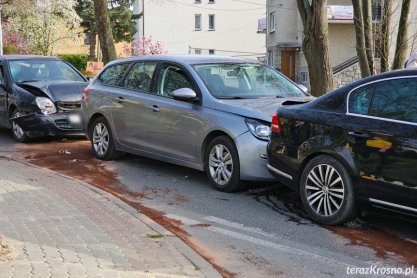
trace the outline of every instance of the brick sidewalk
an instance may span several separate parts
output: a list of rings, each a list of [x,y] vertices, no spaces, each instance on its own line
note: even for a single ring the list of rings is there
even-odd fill
[[[26,164],[2,158],[0,162],[0,241],[0,246],[6,244],[8,248],[0,253],[0,277],[184,277],[218,276],[211,266],[177,238],[145,216],[141,215],[111,195],[97,190],[86,184],[49,171],[30,166]]]

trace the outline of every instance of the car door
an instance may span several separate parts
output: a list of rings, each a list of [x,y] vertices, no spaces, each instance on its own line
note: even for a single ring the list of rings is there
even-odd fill
[[[3,64],[1,62],[0,64],[0,124],[2,125],[6,125],[7,127],[8,116],[7,99],[6,82],[5,80],[3,68]]]
[[[348,100],[349,108],[347,118],[348,132],[347,137],[361,180],[364,190],[374,205],[392,209],[397,209],[410,213],[417,213],[417,84],[417,78],[397,78],[382,81],[357,89],[351,93]]]
[[[125,76],[117,90],[113,93],[112,104],[112,118],[117,138],[120,144],[127,147],[138,149],[144,149],[148,147],[148,132],[147,117],[149,110],[149,97],[152,90],[152,79],[158,62],[151,61],[141,61],[132,65],[128,72]]]
[[[192,162],[196,162],[197,158],[197,141],[203,129],[204,121],[201,120],[201,107],[199,103],[190,103],[173,99],[172,92],[181,88],[190,88],[196,91],[197,95],[200,95],[198,88],[191,76],[184,68],[178,65],[166,63],[162,65],[158,74],[156,94],[150,100],[148,119],[149,137],[149,146],[155,152],[161,155],[172,157],[176,159]]]

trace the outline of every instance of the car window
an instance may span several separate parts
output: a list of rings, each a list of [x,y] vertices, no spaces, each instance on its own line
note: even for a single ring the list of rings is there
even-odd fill
[[[218,63],[216,64],[203,64],[195,65],[194,67],[198,74],[205,84],[210,93],[217,98],[249,98],[272,97],[306,97],[306,94],[301,91],[296,85],[281,74],[265,65],[254,63],[243,64],[239,63]]]
[[[82,76],[70,66],[62,60],[46,59],[29,59],[25,60],[13,60],[9,62],[10,70],[14,82],[19,83],[29,82],[44,81],[61,81],[63,82],[68,81],[85,82]]]
[[[182,88],[193,88],[192,82],[183,69],[175,66],[168,66],[162,70],[161,69],[158,87],[157,93],[161,95],[168,97],[172,97],[172,93],[176,90]]]
[[[3,66],[0,65],[0,83],[1,85],[5,85],[5,83],[3,71]]]
[[[99,81],[106,85],[113,86],[118,86],[125,72],[128,68],[130,64],[123,63],[125,64],[118,64],[110,66],[103,71],[99,77]]]
[[[134,65],[129,72],[125,78],[123,86],[129,89],[137,90],[147,92],[151,92],[151,80],[157,64],[157,62],[139,62]]]
[[[417,123],[417,78],[403,78],[379,82],[376,87],[369,113],[369,115],[391,119],[413,122]]]
[[[352,113],[356,114],[367,115],[369,110],[369,107],[371,103],[372,97],[375,87],[374,85],[369,85],[360,88],[354,91],[350,94],[349,101],[349,112]]]

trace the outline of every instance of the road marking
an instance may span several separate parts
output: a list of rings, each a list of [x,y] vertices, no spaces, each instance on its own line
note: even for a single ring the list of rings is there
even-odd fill
[[[265,232],[259,228],[251,227],[246,226],[242,224],[230,221],[220,218],[213,216],[208,216],[203,218],[203,220],[204,220],[215,223],[225,226],[230,227],[235,229],[252,233],[261,235],[269,238],[276,239],[277,237],[284,238],[282,235],[273,234]]]
[[[214,226],[207,227],[207,230],[236,239],[246,241],[250,243],[273,249],[285,254],[291,254],[297,256],[317,260],[315,261],[323,262],[327,264],[344,268],[351,267],[359,267],[352,264],[342,262],[338,260],[327,257],[311,252],[281,244],[246,235],[232,230],[222,228],[212,225]],[[254,227],[249,227],[242,224],[213,216],[207,216],[202,218],[204,222],[173,214],[166,214],[167,217],[181,221],[182,224],[189,226],[201,224],[208,224],[206,222],[214,223],[235,229],[259,235],[276,240],[280,238],[286,240],[284,236],[265,232],[258,228]],[[363,262],[365,266],[374,265],[381,267],[386,267],[386,265],[378,261],[366,261],[368,262]],[[287,240],[292,240],[288,236]],[[410,277],[416,277],[415,275]]]
[[[334,265],[346,268],[347,267],[355,267],[353,265],[329,258],[310,252],[280,244],[274,243],[236,232],[216,227],[212,226],[213,227],[208,227],[209,230],[218,233],[234,238],[242,240],[258,245],[274,249],[278,251],[286,254],[290,253],[297,256],[307,257],[311,259],[315,259],[321,262],[325,262],[330,265]]]

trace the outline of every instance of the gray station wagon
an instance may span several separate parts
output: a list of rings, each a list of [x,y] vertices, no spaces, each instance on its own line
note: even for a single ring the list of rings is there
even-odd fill
[[[302,102],[310,99],[309,95],[291,81],[275,70],[255,61],[228,57],[195,55],[175,56],[167,56],[163,55],[122,59],[109,63],[84,91],[82,104],[83,126],[92,144],[93,151],[97,158],[105,160],[115,159],[123,152],[132,153],[205,171],[210,181],[217,189],[227,192],[236,191],[242,187],[242,180],[275,181],[266,166],[266,148],[271,132],[270,128],[271,118],[277,107],[285,102]]]

